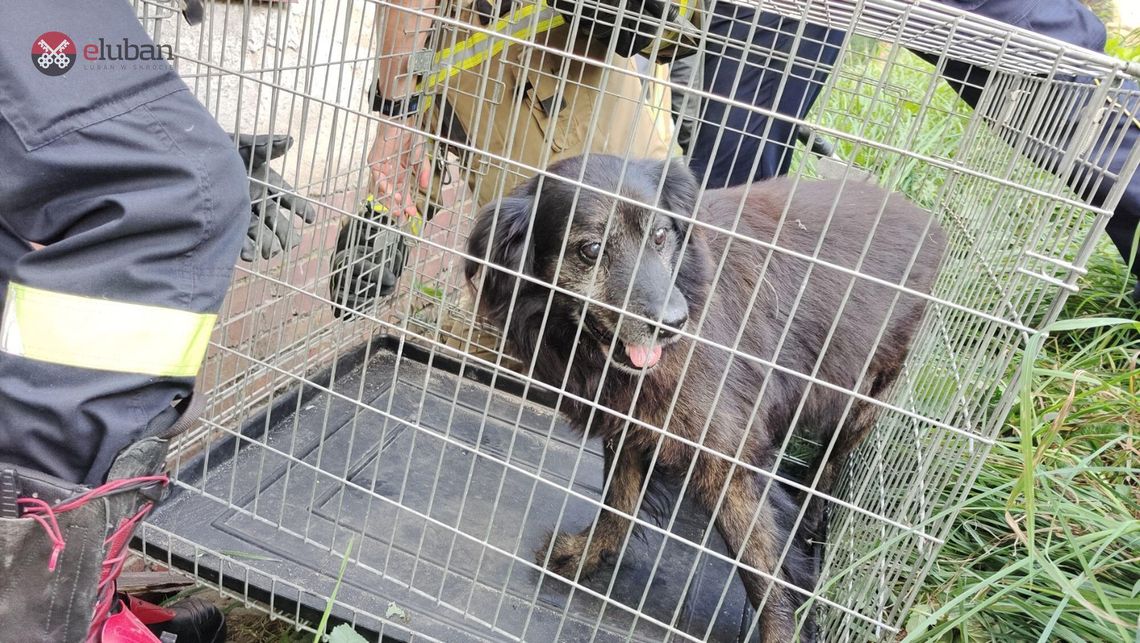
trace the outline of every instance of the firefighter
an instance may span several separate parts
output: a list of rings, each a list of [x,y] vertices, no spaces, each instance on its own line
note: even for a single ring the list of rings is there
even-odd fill
[[[669,2],[639,0],[623,3],[585,5],[576,17],[577,1],[530,2],[459,0],[438,5],[432,0],[400,0],[378,7],[376,23],[380,51],[372,103],[381,120],[369,157],[376,198],[358,217],[345,219],[332,260],[331,296],[334,313],[363,309],[393,291],[407,254],[400,234],[384,236],[383,229],[404,220],[433,216],[444,183],[459,179],[471,192],[477,205],[488,203],[554,161],[588,152],[659,158],[681,154],[675,142],[667,85],[647,79],[667,80],[667,63],[691,52],[699,36],[696,0]],[[451,177],[443,162],[448,152],[459,156],[459,177]],[[439,16],[458,22],[462,27],[432,29]],[[368,225],[368,220],[383,222],[384,226]]]
[[[794,20],[724,0],[703,0],[708,32],[722,38],[710,38],[702,56],[690,58],[699,75],[695,85],[709,93],[802,119],[811,109],[838,56],[845,32]],[[775,118],[716,99],[703,100],[688,149],[691,170],[711,188],[736,185],[787,173],[796,132],[792,121]],[[1090,9],[1077,0],[940,0],[943,4],[1009,24],[1097,52],[1104,52],[1106,28]],[[1140,173],[1127,186],[1105,230],[1137,281],[1132,297],[1140,305],[1140,261],[1136,261],[1137,228],[1140,221]],[[1121,169],[1140,138],[1140,104],[1123,105],[1126,117],[1106,120],[1089,149],[1101,155],[1096,163],[1113,175]],[[939,69],[954,90],[972,107],[977,106],[990,75],[985,68],[947,56]],[[1088,112],[1069,98],[1057,95],[1044,104],[1066,103],[1071,108],[1055,111],[1055,118],[1038,123],[1020,123],[1028,139],[1054,140],[1056,132],[1073,131]],[[1087,173],[1077,170],[1065,178],[1077,192],[1097,206],[1103,204],[1114,181],[1091,181]],[[1026,145],[1022,151],[1045,169],[1058,163],[1062,153],[1042,145]],[[938,66],[938,56],[916,51],[919,56]],[[1030,106],[1040,98],[1028,95],[1022,103]],[[1089,79],[1073,78],[1075,82],[1089,83]],[[1135,82],[1125,88],[1137,91]]]
[[[135,527],[161,498],[167,479],[162,473],[168,439],[188,425],[187,404],[236,259],[242,247],[268,255],[290,240],[277,229],[280,209],[250,205],[251,184],[231,137],[223,132],[166,61],[171,52],[150,40],[127,2],[9,0],[0,5],[0,302],[0,604],[3,639],[35,642],[140,641],[176,636],[179,643],[225,640],[224,618],[217,608],[195,598],[161,609],[116,593],[115,582]],[[285,187],[264,169],[270,151],[251,151],[269,140],[243,140],[249,165],[264,168],[256,191],[264,195]],[[127,640],[103,634],[131,630],[140,612],[149,626]]]

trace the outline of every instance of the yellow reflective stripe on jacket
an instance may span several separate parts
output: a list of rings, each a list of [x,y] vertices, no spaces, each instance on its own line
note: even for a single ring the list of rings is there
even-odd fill
[[[450,47],[437,51],[432,58],[434,71],[416,84],[416,91],[430,92],[456,74],[464,72],[488,59],[497,56],[514,42],[499,37],[488,43],[491,34],[508,35],[520,40],[530,40],[532,36],[549,31],[566,24],[562,14],[542,0],[513,10],[487,27]],[[677,17],[691,26],[690,17],[692,13],[689,0],[676,0]],[[667,41],[678,40],[683,34],[670,29],[664,36]],[[424,109],[431,104],[431,95],[423,103]]]
[[[530,40],[531,36],[550,31],[565,24],[565,19],[559,11],[547,5],[545,0],[539,1],[525,5],[498,19],[484,30],[474,34],[451,47],[440,50],[433,56],[435,71],[418,83],[416,89],[422,91],[430,91],[460,72],[467,70],[498,54],[511,45],[513,41],[496,38],[494,42],[487,42],[491,33],[509,35],[520,40]],[[687,23],[692,12],[689,6],[690,0],[676,0],[677,16]],[[665,40],[670,41],[678,40],[683,34],[670,29],[665,35]]]
[[[428,109],[432,103],[431,93],[435,88],[461,72],[468,70],[499,54],[514,42],[500,38],[490,39],[492,34],[505,34],[524,40],[566,24],[562,14],[548,5],[544,0],[540,0],[513,10],[505,16],[498,19],[486,29],[434,54],[433,67],[437,70],[423,78],[416,86],[417,91],[428,93],[421,105],[421,109]],[[662,87],[655,92],[651,91],[649,97],[650,108],[654,110],[656,128],[666,141],[672,138],[671,127],[656,120],[661,109],[668,97]],[[676,4],[680,19],[687,21],[691,13],[689,0],[678,0]],[[679,146],[674,146],[674,154],[679,156],[682,151]],[[660,69],[668,69],[662,64]]]
[[[544,0],[539,0],[523,6],[498,19],[488,27],[457,43],[436,53],[433,58],[434,66],[437,70],[424,78],[417,86],[418,91],[429,91],[461,72],[472,68],[497,55],[514,42],[496,37],[493,42],[487,42],[492,34],[506,35],[523,40],[567,24],[561,13],[548,5]],[[687,21],[691,13],[689,5],[691,0],[678,0],[676,4],[679,18]],[[678,39],[682,35],[671,29],[664,38],[670,41]]]
[[[34,360],[91,369],[162,376],[194,376],[201,365],[216,318],[215,314],[202,314],[168,308],[113,301],[61,293],[10,283],[0,323],[0,351]]]
[[[541,0],[536,3],[525,5],[496,20],[488,28],[436,53],[433,58],[434,65],[438,70],[425,77],[417,86],[418,91],[429,91],[456,75],[470,69],[499,54],[514,42],[497,37],[489,43],[491,33],[505,35],[525,40],[565,24],[561,14]]]

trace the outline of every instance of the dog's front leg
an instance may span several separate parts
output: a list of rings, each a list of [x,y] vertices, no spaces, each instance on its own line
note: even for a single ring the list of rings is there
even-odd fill
[[[637,515],[637,503],[646,473],[645,464],[640,451],[631,447],[628,440],[618,436],[606,442],[604,450],[604,480],[610,480],[610,485],[605,497],[605,506],[593,525],[576,534],[561,532],[548,538],[545,544],[536,551],[537,563],[566,578],[589,577],[603,561],[614,556],[625,538],[631,522],[625,515]]]

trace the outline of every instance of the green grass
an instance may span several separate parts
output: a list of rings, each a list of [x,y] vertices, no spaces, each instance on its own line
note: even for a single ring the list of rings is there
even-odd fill
[[[1039,352],[1019,403],[1004,425],[1001,441],[993,448],[929,577],[910,624],[912,640],[1013,640],[1135,641],[1140,613],[1140,421],[1140,323],[1131,322],[1054,333]],[[1075,312],[1087,308],[1090,300],[1120,301],[1114,294],[1124,268],[1117,262],[1095,261],[1085,289],[1071,299],[1062,318],[1088,319]],[[1116,251],[1102,244],[1097,253],[1105,260]]]
[[[904,636],[914,641],[1137,641],[1140,618],[1140,327],[1140,312],[1127,301],[1131,280],[1115,249],[1104,240],[1091,258],[1081,291],[1070,297],[1053,333],[1022,348],[1016,360],[1023,374],[1020,395],[959,514],[912,611]],[[929,67],[906,52],[898,51],[886,76],[882,72],[889,49],[858,42],[835,92],[813,117],[817,123],[950,161],[971,113],[944,83],[932,83]],[[842,141],[841,154],[925,206],[937,203],[948,174],[917,161]],[[1140,60],[1140,33],[1112,36],[1110,53]]]

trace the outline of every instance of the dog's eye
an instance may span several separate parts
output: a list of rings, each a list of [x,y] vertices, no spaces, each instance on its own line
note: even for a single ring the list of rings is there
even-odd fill
[[[660,227],[653,231],[652,239],[654,244],[659,247],[663,245],[666,240],[668,235],[668,231],[666,227]]]
[[[585,242],[579,246],[579,252],[582,257],[589,262],[596,262],[601,252],[601,243],[597,242]]]

